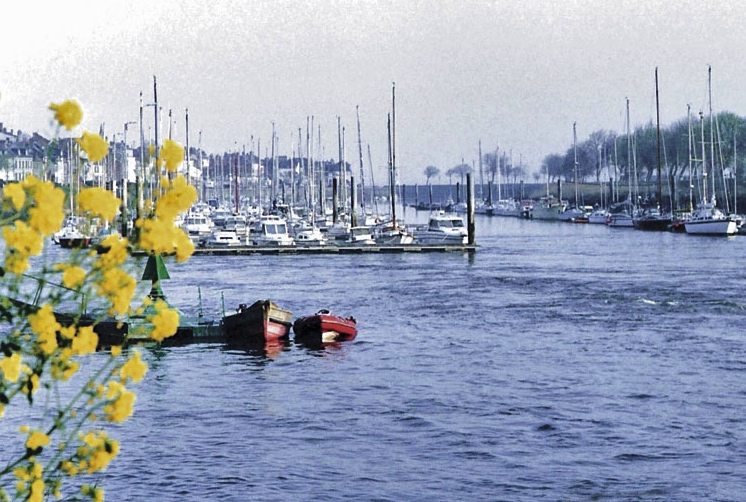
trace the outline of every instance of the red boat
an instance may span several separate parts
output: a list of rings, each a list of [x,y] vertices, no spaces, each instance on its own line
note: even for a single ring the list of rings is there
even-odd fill
[[[251,305],[240,304],[235,314],[224,316],[222,322],[226,338],[230,341],[244,342],[273,341],[284,340],[288,338],[291,325],[292,313],[281,308],[275,303],[270,300],[260,300]]]
[[[357,334],[357,323],[355,317],[348,317],[346,318],[331,314],[329,310],[324,309],[319,311],[315,314],[297,319],[293,324],[293,330],[297,341],[309,343],[327,343],[353,340]]]

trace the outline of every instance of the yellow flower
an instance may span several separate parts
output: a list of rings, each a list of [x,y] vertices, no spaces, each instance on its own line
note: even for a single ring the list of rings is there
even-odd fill
[[[108,143],[98,134],[85,131],[82,136],[82,138],[76,138],[76,141],[86,153],[89,161],[94,163],[98,162],[108,155]]]
[[[97,289],[98,293],[106,297],[112,305],[110,311],[113,316],[115,313],[123,314],[127,312],[136,286],[136,281],[123,270],[118,268],[114,268],[104,271],[102,278],[97,284]]]
[[[112,194],[111,192],[99,187],[92,187],[81,190],[78,199],[79,207],[83,212],[88,211],[99,216],[106,221],[112,221],[115,217],[119,209],[120,203],[119,199]]]
[[[147,364],[141,361],[140,351],[135,351],[132,357],[124,364],[120,370],[120,378],[123,383],[127,383],[130,378],[133,382],[137,382],[141,381],[147,370]]]
[[[175,172],[179,165],[184,159],[184,148],[177,142],[167,138],[164,143],[157,161],[158,165],[161,165],[165,162],[166,167],[169,172]]]
[[[65,356],[53,359],[50,370],[52,377],[57,380],[66,381],[70,379],[70,377],[76,373],[80,367],[79,363],[68,359],[70,355],[65,355]],[[64,349],[63,352],[71,353],[71,349]]]
[[[35,230],[44,236],[51,235],[60,229],[65,216],[63,210],[65,198],[65,193],[59,188],[55,187],[53,183],[49,181],[42,182],[33,175],[28,175],[22,183],[33,195],[34,205],[29,211],[29,225]]]
[[[128,390],[121,384],[115,381],[110,381],[107,393],[107,399],[112,400],[104,408],[104,412],[108,421],[121,422],[127,419],[133,413],[133,406],[135,399],[135,394]]]
[[[19,274],[24,272],[28,267],[28,257],[31,255],[39,255],[43,249],[43,244],[41,235],[21,220],[16,220],[13,226],[4,226],[2,230],[6,246],[5,252],[6,256],[5,269],[13,273]]]
[[[5,199],[10,201],[16,211],[20,211],[23,206],[25,205],[26,195],[22,185],[18,183],[12,183],[7,185],[3,189],[3,194]]]
[[[59,104],[52,103],[48,108],[55,111],[55,118],[60,125],[65,127],[68,130],[72,130],[81,122],[83,113],[79,103],[74,100],[67,100]]]
[[[164,301],[159,299],[155,304],[156,315],[152,316],[150,319],[154,326],[150,336],[153,340],[160,341],[175,334],[178,328],[179,320],[179,316],[178,311],[169,307]]]
[[[44,494],[46,486],[43,479],[36,478],[31,485],[31,491],[27,500],[29,502],[42,502],[44,499]]]
[[[14,353],[10,356],[4,357],[0,363],[0,370],[2,370],[6,380],[15,383],[18,379],[20,375],[22,356],[18,353]]]
[[[56,350],[58,346],[56,338],[56,333],[61,329],[61,325],[57,322],[54,314],[51,305],[45,304],[34,314],[29,315],[29,324],[32,330],[37,336],[38,344],[42,351],[47,354],[51,354]]]
[[[78,266],[70,266],[65,269],[62,280],[64,285],[68,288],[72,289],[76,289],[83,284],[86,276],[86,273],[84,269]]]
[[[121,354],[122,350],[122,347],[119,345],[115,345],[111,347],[111,353],[112,357],[117,357]]]
[[[26,448],[33,450],[45,446],[49,444],[50,440],[49,436],[42,432],[35,429],[30,435],[26,442]]]
[[[129,242],[126,238],[122,238],[120,234],[115,233],[107,236],[101,243],[102,248],[108,249],[106,252],[99,255],[99,259],[95,262],[95,266],[102,270],[106,270],[124,264],[129,254],[128,247]]]
[[[76,336],[72,342],[72,349],[75,354],[87,354],[95,352],[98,342],[98,336],[94,331],[92,326],[87,326],[83,327],[80,327]]]

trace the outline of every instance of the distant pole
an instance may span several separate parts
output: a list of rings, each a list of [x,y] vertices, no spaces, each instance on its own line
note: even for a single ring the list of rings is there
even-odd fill
[[[332,181],[332,213],[333,223],[336,223],[338,219],[338,209],[337,198],[338,184],[338,180],[335,176]]]
[[[468,243],[471,246],[475,245],[475,223],[474,200],[474,191],[471,173],[466,173],[467,191],[467,221]]]
[[[350,176],[350,194],[351,216],[351,226],[354,227],[358,226],[358,222],[356,206],[356,188],[355,183],[354,176]]]

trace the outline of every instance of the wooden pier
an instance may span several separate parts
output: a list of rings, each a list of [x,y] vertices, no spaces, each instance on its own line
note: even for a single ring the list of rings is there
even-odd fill
[[[371,245],[349,246],[326,245],[322,246],[254,246],[216,247],[198,247],[193,251],[195,256],[203,255],[218,256],[241,256],[258,254],[265,255],[284,255],[303,254],[308,255],[331,254],[337,255],[342,254],[361,254],[378,253],[382,254],[405,253],[462,252],[475,253],[477,245],[428,245],[408,244],[387,246]]]

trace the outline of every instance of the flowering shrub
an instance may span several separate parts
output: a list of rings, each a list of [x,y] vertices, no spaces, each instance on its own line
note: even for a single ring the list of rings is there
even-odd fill
[[[15,417],[28,417],[30,421],[19,429],[17,444],[4,444],[0,450],[0,501],[13,499],[38,501],[48,497],[103,500],[103,490],[94,474],[104,470],[119,451],[119,443],[104,432],[105,423],[125,421],[132,413],[136,396],[129,386],[142,380],[148,370],[138,350],[112,346],[109,354],[92,354],[100,344],[97,329],[107,317],[110,324],[125,323],[129,314],[143,312],[152,299],[135,300],[136,281],[129,258],[134,250],[174,254],[179,262],[188,258],[194,249],[191,242],[173,221],[196,200],[196,190],[181,176],[161,180],[163,190],[152,206],[153,211],[136,222],[140,237],[134,243],[118,234],[111,234],[102,241],[99,251],[72,250],[63,263],[52,263],[44,250],[65,219],[65,192],[51,182],[30,175],[25,180],[3,186],[0,207],[4,260],[0,269],[0,423],[11,409]],[[83,188],[78,195],[80,217],[113,223],[121,203],[114,195],[100,188]],[[150,320],[150,337],[157,342],[175,333],[179,322],[178,312],[159,299]],[[76,101],[50,105],[60,129],[72,131],[81,123],[83,112]],[[76,140],[89,162],[98,162],[108,154],[108,145],[99,135],[85,131]],[[156,168],[173,173],[184,153],[179,144],[170,140],[159,155]],[[89,297],[103,306],[100,316],[87,313]]]

